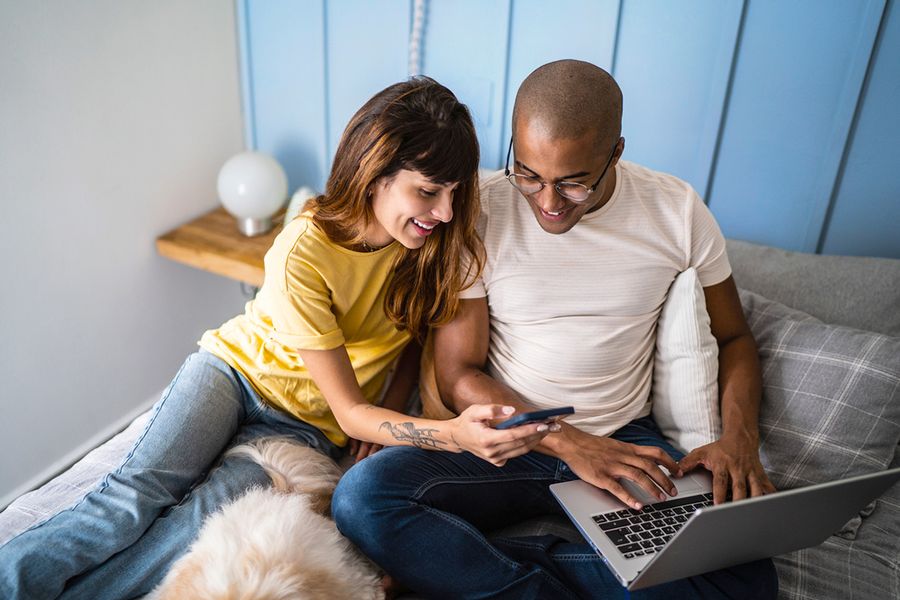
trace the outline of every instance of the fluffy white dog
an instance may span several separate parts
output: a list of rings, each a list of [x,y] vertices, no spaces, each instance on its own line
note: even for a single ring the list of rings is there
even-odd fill
[[[228,454],[244,456],[260,464],[273,481],[273,488],[252,488],[243,496],[208,518],[188,553],[176,562],[163,581],[147,598],[153,600],[315,600],[338,599],[382,600],[384,596],[376,570],[337,530],[333,522],[322,514],[328,512],[331,496],[341,473],[336,464],[320,452],[281,438],[269,438],[233,448]]]

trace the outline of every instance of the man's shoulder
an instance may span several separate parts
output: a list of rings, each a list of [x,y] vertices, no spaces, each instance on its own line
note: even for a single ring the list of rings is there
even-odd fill
[[[498,216],[505,211],[515,206],[514,197],[518,192],[508,181],[503,170],[491,171],[482,169],[479,174],[479,195],[482,217],[484,219],[491,215]]]
[[[673,174],[653,169],[637,163],[623,160],[619,162],[620,174],[627,186],[639,193],[653,191],[669,195],[684,196],[694,189],[689,183]]]
[[[479,186],[480,198],[484,209],[490,204],[492,198],[501,197],[508,197],[510,192],[514,190],[507,180],[505,174],[504,170],[491,171],[482,169],[479,174]]]
[[[479,169],[479,176],[480,188],[483,190],[488,189],[492,189],[502,182],[506,181],[505,172],[504,170],[499,170]]]

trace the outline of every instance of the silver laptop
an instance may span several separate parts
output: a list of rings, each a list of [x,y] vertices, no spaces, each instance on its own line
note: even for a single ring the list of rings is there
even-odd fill
[[[900,468],[713,506],[709,472],[693,473],[675,480],[679,494],[661,503],[627,480],[622,484],[645,505],[642,511],[631,509],[607,492],[579,480],[550,485],[550,489],[567,514],[625,587],[635,590],[820,544],[900,478]]]

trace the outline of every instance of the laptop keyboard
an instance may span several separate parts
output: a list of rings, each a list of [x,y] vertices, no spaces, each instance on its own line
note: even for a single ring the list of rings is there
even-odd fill
[[[592,516],[594,521],[623,555],[627,560],[658,552],[697,509],[713,505],[713,493],[706,493],[645,505],[642,510],[626,509]]]

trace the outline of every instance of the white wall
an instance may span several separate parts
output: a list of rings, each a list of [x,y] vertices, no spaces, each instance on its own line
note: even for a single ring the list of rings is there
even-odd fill
[[[216,205],[215,178],[221,163],[243,147],[233,2],[227,0],[81,1],[0,1],[0,282],[0,482],[0,505],[79,451],[156,396],[166,386],[203,331],[242,311],[244,299],[237,283],[170,262],[155,254],[154,237]]]

